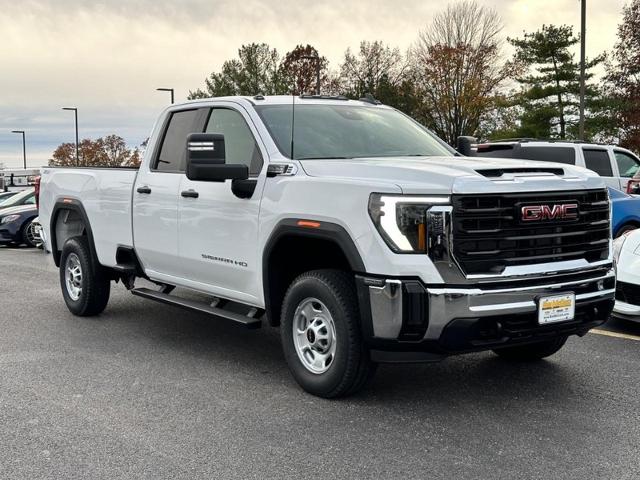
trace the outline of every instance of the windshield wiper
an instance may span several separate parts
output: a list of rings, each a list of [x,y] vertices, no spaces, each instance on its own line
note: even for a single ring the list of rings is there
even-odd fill
[[[299,160],[307,160],[326,159],[351,159],[354,157],[336,156],[319,156],[317,157],[303,157],[296,159]]]
[[[434,155],[424,154],[400,154],[397,156],[408,157],[429,157]]]

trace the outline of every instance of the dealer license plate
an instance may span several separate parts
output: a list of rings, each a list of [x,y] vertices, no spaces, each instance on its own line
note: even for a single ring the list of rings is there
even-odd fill
[[[566,294],[543,297],[539,299],[538,320],[539,324],[542,325],[572,320],[575,315],[575,294],[572,293]]]

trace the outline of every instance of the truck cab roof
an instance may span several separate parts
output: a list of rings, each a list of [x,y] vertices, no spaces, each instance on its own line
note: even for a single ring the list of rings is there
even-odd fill
[[[169,108],[180,107],[185,105],[198,104],[207,104],[215,102],[227,101],[255,106],[260,105],[291,105],[294,101],[296,105],[301,104],[307,105],[312,104],[322,104],[365,106],[390,109],[392,108],[381,103],[372,97],[359,99],[350,99],[344,96],[318,95],[256,95],[254,96],[234,96],[214,97],[192,100],[178,104],[174,104]]]

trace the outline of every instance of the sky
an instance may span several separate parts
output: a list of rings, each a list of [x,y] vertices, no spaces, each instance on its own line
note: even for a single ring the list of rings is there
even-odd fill
[[[332,67],[338,66],[347,47],[357,48],[361,40],[381,40],[404,51],[414,43],[420,30],[428,27],[433,16],[446,6],[446,2],[427,0],[121,0],[100,1],[61,0],[0,0],[0,162],[9,167],[22,166],[21,135],[9,133],[13,130],[25,130],[27,142],[27,167],[34,167],[46,164],[56,146],[75,139],[73,112],[63,111],[62,107],[78,107],[80,138],[95,138],[114,133],[123,137],[131,147],[138,145],[149,135],[156,117],[169,102],[169,93],[155,91],[156,87],[174,87],[177,102],[185,100],[189,91],[202,86],[206,77],[226,60],[235,57],[240,45],[253,42],[266,42],[283,54],[298,44],[312,44],[329,60]],[[482,5],[494,8],[503,20],[505,37],[521,36],[524,31],[536,30],[543,24],[570,24],[579,32],[580,0],[477,0]],[[587,56],[593,56],[613,47],[625,0],[587,0]]]

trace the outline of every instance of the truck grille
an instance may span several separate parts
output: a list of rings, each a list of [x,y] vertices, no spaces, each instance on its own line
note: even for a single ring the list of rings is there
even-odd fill
[[[508,266],[524,265],[581,259],[591,262],[608,258],[610,228],[608,192],[603,189],[598,190],[540,193],[521,193],[493,195],[453,195],[453,254],[466,274],[500,274]],[[521,206],[552,206],[577,203],[577,219],[547,219],[526,222],[521,219]]]

